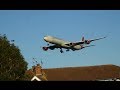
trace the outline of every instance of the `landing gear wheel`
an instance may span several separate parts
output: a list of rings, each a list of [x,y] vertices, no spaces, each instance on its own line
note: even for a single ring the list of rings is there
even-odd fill
[[[61,48],[60,52],[63,53],[63,50]]]
[[[69,49],[65,50],[68,51],[69,51]]]

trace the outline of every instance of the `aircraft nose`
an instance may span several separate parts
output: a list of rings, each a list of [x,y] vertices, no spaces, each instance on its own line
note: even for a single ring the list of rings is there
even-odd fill
[[[47,41],[47,37],[44,37],[44,40]]]

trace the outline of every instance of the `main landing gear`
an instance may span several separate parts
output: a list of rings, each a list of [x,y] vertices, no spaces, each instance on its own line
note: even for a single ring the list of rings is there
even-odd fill
[[[68,51],[69,51],[69,49],[65,50]]]
[[[62,47],[61,49],[60,47],[60,52],[63,53]],[[68,51],[69,51],[69,49],[65,50]]]
[[[62,47],[61,49],[60,47],[60,52],[63,53]]]

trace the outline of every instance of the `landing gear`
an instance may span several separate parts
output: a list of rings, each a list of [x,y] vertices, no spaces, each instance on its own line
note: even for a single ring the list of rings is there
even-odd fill
[[[75,51],[75,49],[72,49],[72,51]]]
[[[60,47],[60,52],[63,53],[63,51]]]
[[[68,51],[69,51],[69,49],[65,50]]]

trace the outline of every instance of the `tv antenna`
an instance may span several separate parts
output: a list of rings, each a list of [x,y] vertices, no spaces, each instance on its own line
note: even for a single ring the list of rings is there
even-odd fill
[[[33,63],[39,64],[38,63],[36,59],[37,58],[33,58]]]

